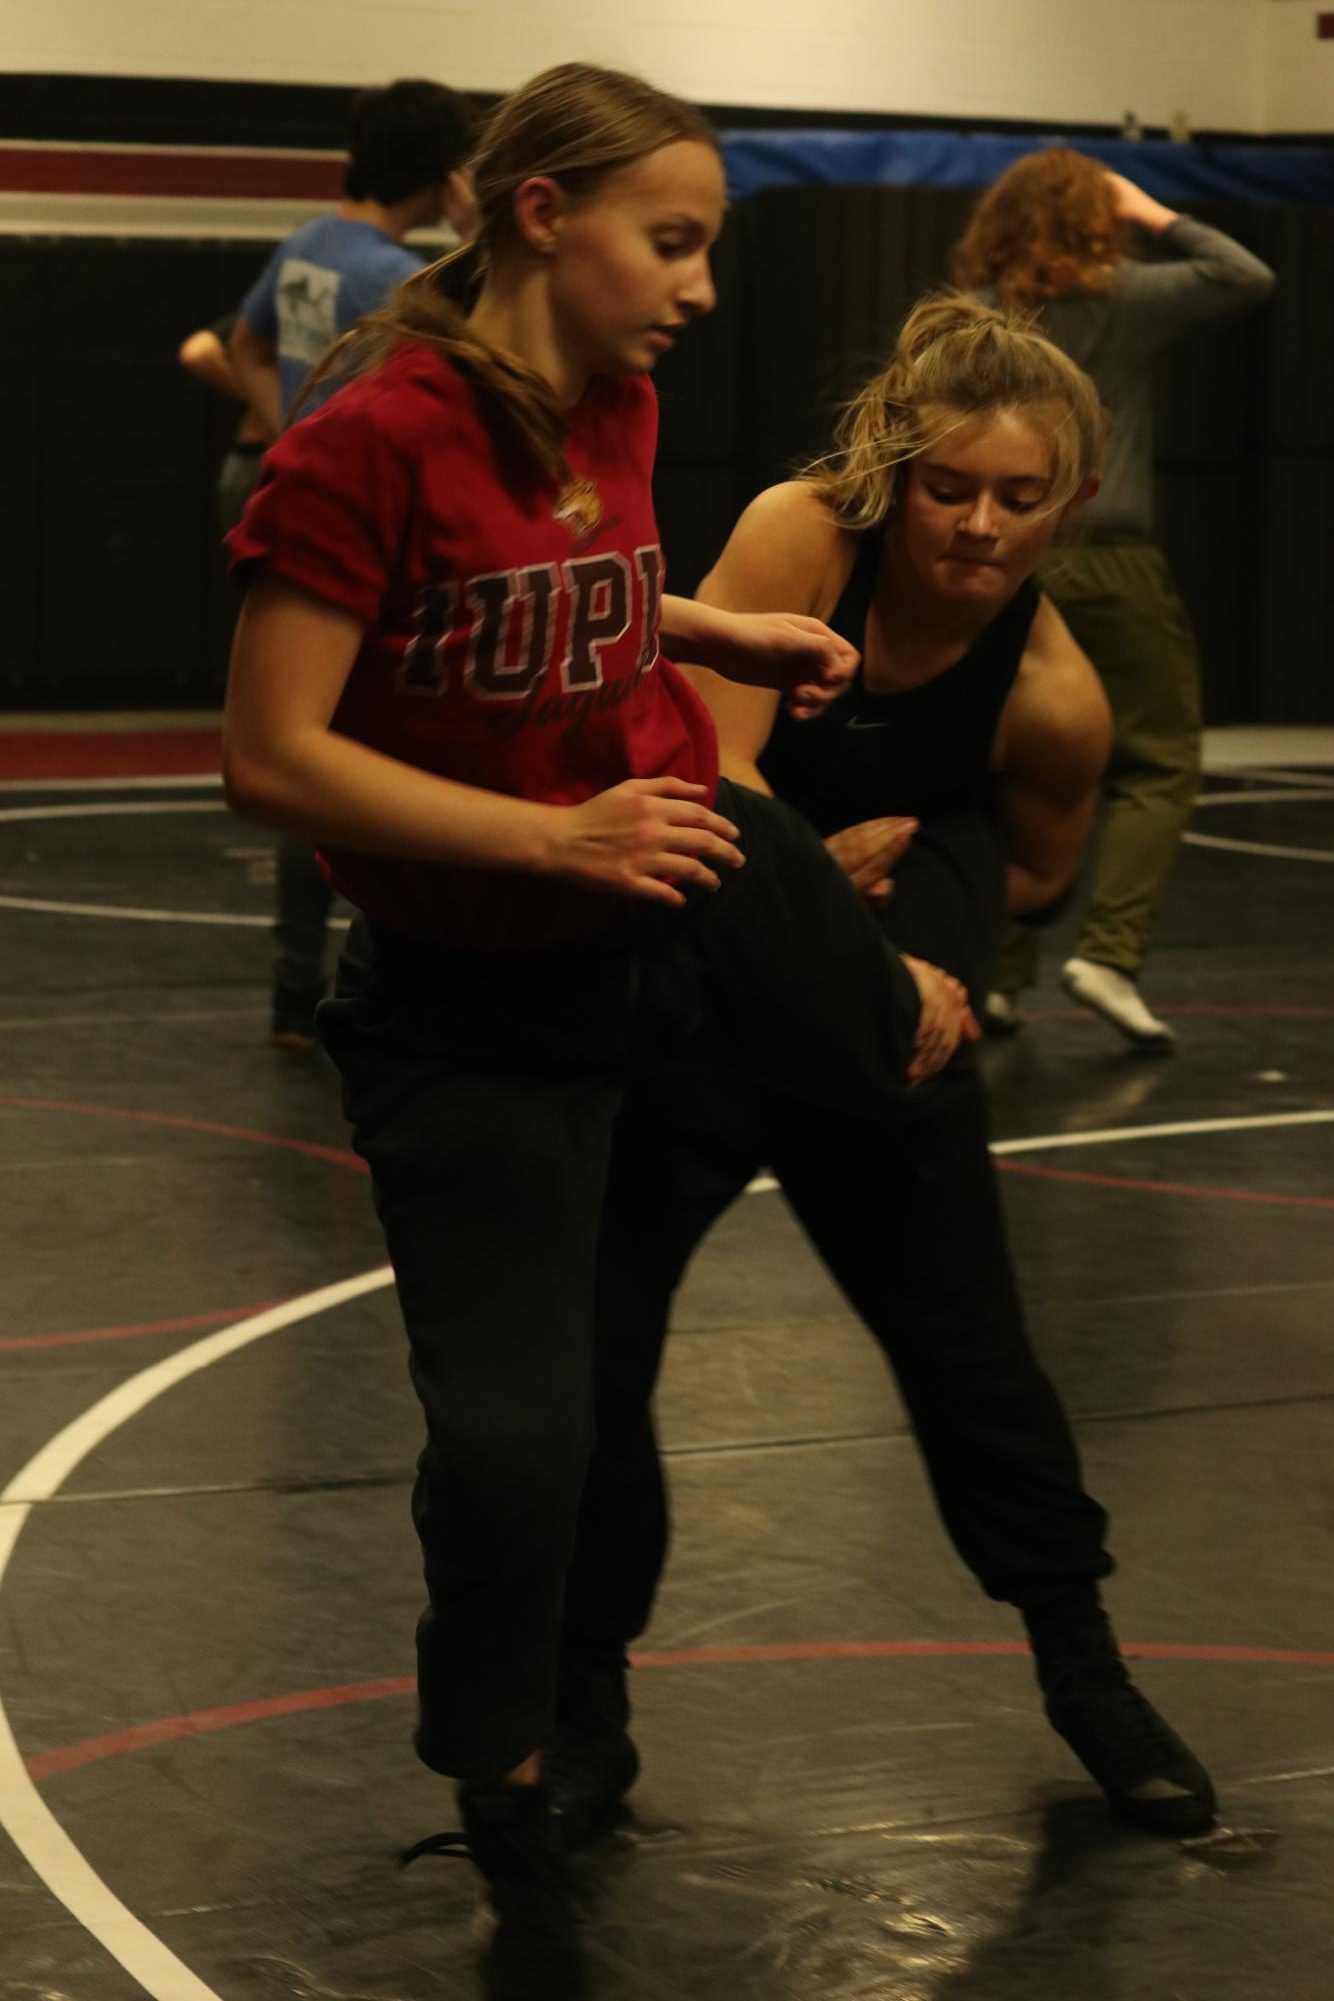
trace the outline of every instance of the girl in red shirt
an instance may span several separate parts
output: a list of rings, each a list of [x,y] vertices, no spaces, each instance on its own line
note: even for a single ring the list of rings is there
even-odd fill
[[[856,651],[814,618],[723,613],[667,595],[650,490],[657,410],[646,372],[714,298],[708,259],[725,207],[720,152],[700,115],[634,79],[574,64],[545,73],[499,108],[473,165],[480,221],[470,310],[451,306],[432,266],[332,354],[353,379],[277,444],[231,550],[249,588],[235,642],[223,754],[228,797],[246,813],[313,836],[332,880],[362,911],[335,998],[319,1017],[389,1244],[427,1431],[413,1503],[430,1600],[418,1628],[421,1758],[458,1779],[465,1836],[500,1920],[485,1963],[491,1995],[535,2001],[583,1992],[557,1819],[542,1784],[538,1748],[550,1734],[563,1586],[590,1439],[590,1359],[597,1244],[613,1124],[628,1075],[701,1018],[732,1041],[749,1073],[860,1117],[893,1119],[911,1082],[940,1068],[969,1023],[958,984],[889,950],[855,890],[802,821],[774,801],[718,783],[715,734],[705,707],[659,651],[659,638],[732,679],[780,688],[795,715],[815,714],[851,676]]]

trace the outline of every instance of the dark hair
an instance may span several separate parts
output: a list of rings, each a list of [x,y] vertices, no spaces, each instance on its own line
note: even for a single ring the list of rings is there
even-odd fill
[[[548,383],[524,362],[491,346],[471,330],[457,292],[475,291],[494,259],[510,248],[515,236],[513,207],[515,192],[530,176],[549,175],[575,199],[591,199],[610,176],[662,147],[682,140],[702,142],[721,152],[717,138],[703,113],[636,77],[586,64],[565,64],[544,72],[504,100],[489,119],[470,164],[479,218],[474,240],[404,281],[380,310],[368,315],[328,351],[306,383],[303,394],[330,376],[348,377],[379,365],[402,341],[424,342],[458,366],[472,381],[505,443],[539,476],[558,482],[569,476],[563,453],[567,424]]]
[[[1118,216],[1112,184],[1106,170],[1092,158],[1067,148],[1052,147],[1021,157],[980,197],[953,259],[955,282],[972,290],[993,284],[1006,305],[1030,308],[1068,292],[1100,292],[1115,285],[1117,263],[1127,255],[1129,228]]]
[[[460,93],[428,80],[406,79],[359,93],[352,107],[347,160],[343,176],[344,193],[352,200],[374,199],[389,206],[443,181],[466,161],[474,143],[476,119],[472,105]]]

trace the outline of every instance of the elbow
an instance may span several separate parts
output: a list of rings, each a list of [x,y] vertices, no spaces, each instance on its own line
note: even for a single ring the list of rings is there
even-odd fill
[[[228,806],[242,817],[262,824],[279,825],[285,822],[278,790],[266,763],[225,734],[222,749],[221,774],[224,797]]]
[[[1255,258],[1248,272],[1240,282],[1240,289],[1250,310],[1257,310],[1270,302],[1277,289],[1278,282],[1276,272]]]

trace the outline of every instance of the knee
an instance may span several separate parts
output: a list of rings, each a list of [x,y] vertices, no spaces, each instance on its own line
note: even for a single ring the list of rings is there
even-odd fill
[[[434,1419],[418,1468],[422,1482],[449,1495],[473,1517],[513,1529],[524,1523],[540,1536],[543,1526],[573,1519],[593,1444],[592,1409],[535,1412],[487,1424],[469,1425]]]

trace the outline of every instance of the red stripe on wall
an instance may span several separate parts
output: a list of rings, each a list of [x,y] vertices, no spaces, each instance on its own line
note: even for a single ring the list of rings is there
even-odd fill
[[[311,200],[324,203],[337,199],[341,191],[341,161],[276,154],[209,154],[162,148],[137,151],[118,149],[0,146],[0,190],[12,192],[182,198]]]
[[[54,780],[89,777],[205,775],[220,771],[221,737],[218,727],[199,729],[89,732],[15,731],[0,737],[0,780]]]

